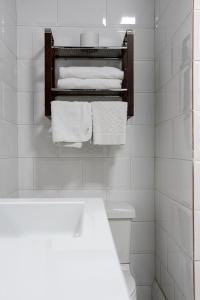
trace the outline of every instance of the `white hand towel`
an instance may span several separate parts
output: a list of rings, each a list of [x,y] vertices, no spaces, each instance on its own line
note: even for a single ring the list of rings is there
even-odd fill
[[[60,67],[59,70],[59,75],[60,79],[67,78],[71,78],[90,79],[118,79],[123,80],[124,74],[124,73],[121,69],[113,67]]]
[[[120,101],[113,101],[109,102],[92,102],[93,126],[93,143],[99,145],[121,145],[126,143],[126,134],[127,112],[127,103]]]
[[[87,102],[79,102],[57,101],[52,101],[51,104],[52,126],[52,138],[54,143],[59,143],[64,146],[80,148],[82,142],[85,142],[91,139],[92,133],[92,123],[91,104]]]
[[[118,79],[86,79],[70,78],[66,78],[64,79],[59,79],[58,82],[58,88],[63,89],[107,89],[121,89],[122,81]]]

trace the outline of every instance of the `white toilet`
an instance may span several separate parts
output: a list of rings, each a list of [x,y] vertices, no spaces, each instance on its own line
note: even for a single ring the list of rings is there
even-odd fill
[[[127,202],[106,202],[106,209],[112,233],[117,251],[121,265],[121,268],[124,275],[129,295],[131,300],[137,300],[136,291],[136,287],[135,280],[130,271],[130,253],[131,231],[131,222],[135,215],[135,209]]]

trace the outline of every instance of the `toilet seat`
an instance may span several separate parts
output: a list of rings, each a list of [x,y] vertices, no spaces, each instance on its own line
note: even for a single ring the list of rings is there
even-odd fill
[[[129,297],[131,300],[135,300],[137,299],[136,296],[136,284],[134,279],[130,271],[130,269],[129,264],[121,264],[121,269],[123,273],[125,280],[128,291]]]

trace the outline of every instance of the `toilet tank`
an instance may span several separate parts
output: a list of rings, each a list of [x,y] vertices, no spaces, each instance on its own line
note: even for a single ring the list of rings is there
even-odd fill
[[[116,248],[119,257],[120,263],[129,263],[130,261],[130,256],[131,234],[131,223],[133,218],[135,218],[135,210],[133,206],[129,203],[127,202],[107,202],[105,206],[106,206],[107,215],[108,217],[112,233]]]

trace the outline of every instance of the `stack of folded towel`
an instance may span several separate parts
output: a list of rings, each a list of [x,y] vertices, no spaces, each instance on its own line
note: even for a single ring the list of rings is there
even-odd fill
[[[120,89],[122,85],[122,81],[124,76],[124,72],[120,69],[113,67],[59,67],[59,77],[57,87],[63,89]]]
[[[65,146],[76,147],[81,147],[84,142],[90,141],[94,144],[99,145],[112,145],[125,144],[126,138],[127,103],[119,101],[107,101],[105,102],[101,101],[89,103],[84,102],[53,101],[51,104],[52,126],[52,135],[54,143],[59,143]],[[125,73],[120,69],[113,67],[60,67],[59,71],[58,88],[65,89],[120,89],[122,85],[122,81]]]
[[[121,145],[126,143],[126,131],[127,109],[127,103],[120,101],[110,101],[106,102],[100,101],[90,103],[86,102],[51,101],[52,128],[52,134],[53,142],[72,147],[81,147],[83,142],[91,141],[93,144],[100,145]]]

